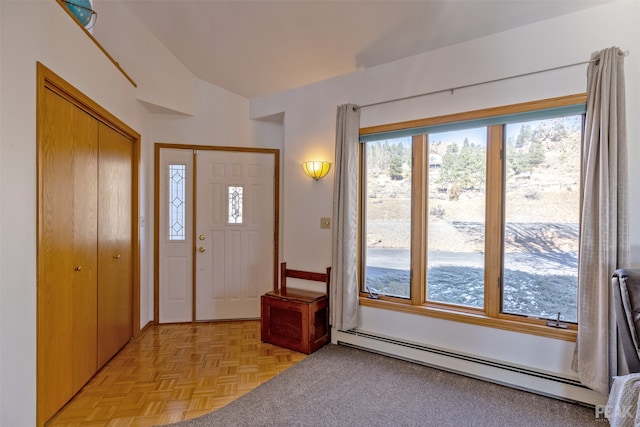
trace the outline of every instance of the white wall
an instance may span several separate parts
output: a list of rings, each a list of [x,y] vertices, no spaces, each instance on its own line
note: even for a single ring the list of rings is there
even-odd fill
[[[49,0],[1,0],[0,5],[0,70],[2,89],[0,93],[0,185],[0,279],[0,426],[35,425],[36,385],[36,60],[41,62],[139,133],[142,137],[140,175],[141,289],[141,327],[153,319],[153,214],[153,142],[164,141],[205,144],[252,145],[260,133],[258,145],[278,148],[282,145],[282,124],[250,122],[248,100],[202,82],[195,78],[123,9],[104,10],[99,22],[103,26],[115,19],[116,32],[132,39],[107,38],[121,48],[116,51],[108,50],[138,84],[137,90],[82,31],[56,2]],[[173,115],[161,115],[156,118],[149,112],[178,112]]]
[[[174,114],[153,114],[151,139],[155,142],[198,145],[227,146],[253,146],[265,148],[279,148],[282,144],[281,136],[274,141],[272,135],[268,131],[257,140],[253,128],[255,122],[249,119],[249,101],[245,98],[206,82],[199,80],[195,84],[196,94],[194,106],[195,115],[189,116]],[[272,126],[281,127],[280,123],[260,122]]]
[[[4,91],[4,85],[2,61],[2,57],[1,52],[3,51],[2,34],[0,30],[0,130],[2,129],[3,119],[3,107],[5,103],[1,96]],[[2,279],[3,275],[2,271],[2,245],[0,244],[0,335],[3,331],[3,319],[2,312],[3,302]],[[3,216],[2,185],[0,185],[0,242],[3,240],[2,235],[2,218]],[[2,143],[3,137],[1,131],[0,132],[0,178],[1,180],[3,167],[2,166]],[[3,357],[3,341],[0,337],[0,375],[2,375]],[[0,384],[0,413],[3,409],[2,401],[3,391],[4,387]],[[4,13],[2,7],[0,7],[0,29],[2,28],[3,18]],[[2,424],[2,420],[0,417],[0,425]]]
[[[164,109],[187,114],[196,114],[196,84],[198,79],[145,28],[121,2],[98,0],[93,0],[98,19],[93,29],[95,37],[123,68],[137,84],[136,98],[160,110]]]
[[[36,330],[36,61],[40,61],[134,129],[143,132],[147,113],[134,99],[134,88],[106,58],[57,3],[52,1],[4,1],[0,3],[2,21],[0,30],[2,87],[0,98],[2,113],[0,120],[0,185],[2,197],[0,228],[2,257],[0,263],[0,330],[1,356],[0,375],[1,381],[0,424],[4,426],[35,425]]]
[[[251,117],[261,117],[284,111],[285,178],[285,208],[286,224],[283,259],[297,268],[321,271],[330,261],[331,252],[330,237],[319,230],[319,216],[331,216],[333,174],[316,184],[303,176],[299,166],[302,161],[318,157],[333,161],[336,106],[348,102],[362,105],[486,81],[589,60],[591,53],[613,45],[631,52],[626,59],[628,133],[630,166],[640,160],[640,122],[636,119],[639,113],[640,37],[636,19],[640,14],[640,2],[618,1],[569,15],[397,61],[286,92],[251,100]],[[485,357],[574,377],[570,367],[574,343],[372,308],[360,308],[360,326],[361,330]],[[573,67],[455,91],[365,108],[361,112],[361,126],[369,126],[585,92],[586,88],[586,64]],[[632,183],[640,181],[640,170],[631,166],[631,234],[633,266],[640,266],[640,188]],[[312,249],[306,240],[318,238]]]

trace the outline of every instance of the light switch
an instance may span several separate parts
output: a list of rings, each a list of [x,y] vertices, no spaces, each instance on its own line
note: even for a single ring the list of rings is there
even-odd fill
[[[320,218],[320,228],[323,229],[330,229],[331,225],[331,220],[330,218],[322,217],[324,218]]]

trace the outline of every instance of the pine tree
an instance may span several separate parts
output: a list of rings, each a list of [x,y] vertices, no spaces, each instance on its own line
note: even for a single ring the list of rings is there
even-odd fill
[[[402,143],[398,143],[390,146],[389,170],[388,174],[392,180],[402,180],[404,177],[403,165],[405,162],[405,149]]]

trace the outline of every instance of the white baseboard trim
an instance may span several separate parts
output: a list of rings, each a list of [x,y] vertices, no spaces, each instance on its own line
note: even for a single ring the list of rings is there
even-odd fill
[[[575,379],[563,377],[549,373],[521,367],[432,347],[417,343],[408,342],[364,332],[352,331],[339,331],[332,329],[332,343],[337,344],[342,344],[452,372],[519,389],[559,399],[591,406],[601,406],[606,405],[608,396],[602,395],[582,385]]]

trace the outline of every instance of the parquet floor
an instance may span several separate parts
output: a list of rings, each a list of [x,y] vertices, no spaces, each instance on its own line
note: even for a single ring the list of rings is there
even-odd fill
[[[193,418],[220,408],[305,358],[304,354],[260,342],[260,320],[241,321],[151,326],[106,364],[78,394],[48,422],[46,426],[156,426]]]

